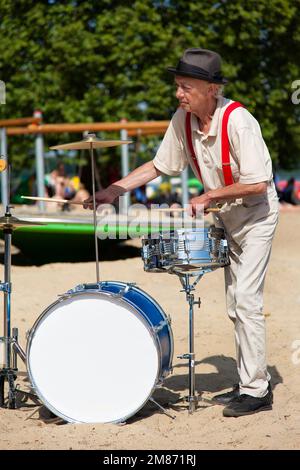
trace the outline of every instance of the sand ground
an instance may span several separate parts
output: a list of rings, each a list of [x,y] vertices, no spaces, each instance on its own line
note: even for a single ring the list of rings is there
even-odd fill
[[[274,410],[239,418],[223,418],[221,406],[200,407],[192,416],[184,409],[168,410],[177,417],[172,419],[158,411],[152,404],[148,404],[123,426],[112,424],[61,424],[42,419],[44,410],[31,401],[25,402],[17,410],[1,409],[0,449],[300,449],[300,250],[300,211],[287,211],[281,213],[265,288],[265,311],[268,341],[268,362],[274,388]],[[196,370],[196,390],[208,398],[215,393],[228,388],[236,381],[235,352],[232,324],[226,315],[224,292],[223,273],[221,269],[205,276],[199,284],[196,291],[202,300],[201,310],[196,310],[195,328]],[[144,272],[142,262],[139,257],[101,263],[101,279],[108,279],[137,282],[138,286],[153,296],[166,312],[171,315],[174,344],[173,374],[166,379],[163,387],[154,394],[159,402],[165,403],[187,393],[188,387],[188,371],[185,361],[177,359],[177,355],[187,352],[188,314],[184,294],[179,292],[180,286],[178,278],[167,274],[152,274]],[[12,310],[13,326],[19,326],[20,341],[25,348],[25,332],[30,329],[38,316],[62,293],[82,282],[93,282],[95,277],[95,264],[90,262],[69,264],[58,263],[39,266],[12,266],[13,293]],[[20,388],[27,387],[23,377],[18,377]],[[20,360],[20,369],[26,371]]]

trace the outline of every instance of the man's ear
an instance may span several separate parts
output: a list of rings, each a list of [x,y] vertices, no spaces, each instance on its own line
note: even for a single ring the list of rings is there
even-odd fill
[[[208,93],[212,96],[217,98],[219,93],[219,86],[215,84],[211,83],[210,82],[208,89]]]
[[[212,83],[208,83],[207,90],[207,94],[210,95],[214,95],[215,91],[214,89],[214,85]]]

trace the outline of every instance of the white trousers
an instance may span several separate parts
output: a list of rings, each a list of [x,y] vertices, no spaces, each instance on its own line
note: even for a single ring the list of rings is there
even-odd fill
[[[230,205],[216,219],[217,225],[225,228],[229,244],[231,265],[225,268],[225,286],[228,315],[234,324],[237,362],[237,367],[240,380],[240,392],[256,397],[262,397],[266,395],[270,376],[267,370],[266,354],[265,319],[263,313],[263,289],[268,263],[270,258],[272,241],[278,219],[278,202],[276,193],[270,188],[267,194],[242,205]]]

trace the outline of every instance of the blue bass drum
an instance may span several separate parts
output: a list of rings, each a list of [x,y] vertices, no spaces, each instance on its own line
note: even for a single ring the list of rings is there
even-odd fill
[[[46,309],[37,320],[30,332],[27,345],[27,368],[32,387],[44,405],[58,416],[69,422],[92,423],[121,422],[132,416],[146,404],[156,388],[171,371],[173,354],[173,337],[169,319],[156,301],[145,292],[132,284],[115,281],[105,281],[98,284],[82,284],[64,294]]]

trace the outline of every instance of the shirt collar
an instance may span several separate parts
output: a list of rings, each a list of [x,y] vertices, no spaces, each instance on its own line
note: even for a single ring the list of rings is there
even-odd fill
[[[216,136],[217,134],[221,109],[230,101],[222,96],[219,96],[217,100],[217,105],[213,115],[209,132],[206,136]],[[198,118],[194,115],[193,114],[192,125],[192,130],[195,131],[199,131]]]

